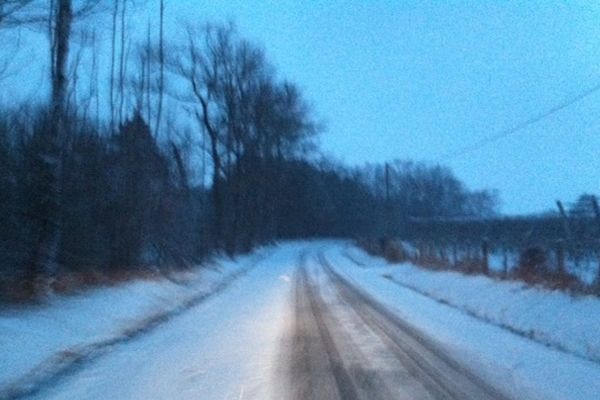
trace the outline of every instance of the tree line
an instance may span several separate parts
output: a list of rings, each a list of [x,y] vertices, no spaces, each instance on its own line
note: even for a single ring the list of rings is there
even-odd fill
[[[0,105],[0,298],[30,298],[55,287],[64,277],[121,276],[148,271],[163,272],[196,264],[216,250],[232,255],[280,238],[376,236],[401,231],[410,216],[485,215],[495,211],[496,199],[493,193],[468,191],[448,168],[408,162],[350,168],[329,161],[320,155],[315,141],[322,128],[298,86],[279,76],[261,47],[243,38],[232,24],[187,24],[176,40],[164,37],[165,3],[160,1],[156,17],[158,34],[149,25],[145,39],[134,42],[128,34],[133,20],[129,11],[136,3],[126,0],[105,3],[99,0],[0,0],[0,36],[12,29],[32,26],[48,38],[48,94],[21,103]],[[102,36],[82,22],[97,18],[108,19],[108,53],[99,51]]]

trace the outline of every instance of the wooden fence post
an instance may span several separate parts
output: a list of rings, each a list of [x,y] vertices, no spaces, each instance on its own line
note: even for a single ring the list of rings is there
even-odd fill
[[[482,263],[482,272],[486,275],[490,274],[489,273],[489,244],[487,239],[484,239],[482,243],[482,258],[483,256]]]
[[[503,246],[503,277],[506,278],[508,277],[508,254],[506,246]]]
[[[566,270],[565,269],[565,247],[564,240],[560,239],[556,241],[556,250],[557,268],[559,275],[564,275]]]
[[[453,244],[453,267],[456,269],[458,266],[458,262],[457,245],[455,241]]]
[[[564,231],[568,244],[570,245],[572,241],[572,236],[568,217],[561,201],[557,200],[556,202],[560,213]]]
[[[574,244],[573,239],[572,232],[570,228],[569,219],[562,203],[560,200],[557,200],[557,205],[559,209],[560,214],[566,239],[566,243],[563,247],[563,252],[569,254],[570,256],[575,258],[575,264],[578,265],[579,263],[579,253],[577,248]],[[564,271],[564,264],[563,266],[563,273]]]

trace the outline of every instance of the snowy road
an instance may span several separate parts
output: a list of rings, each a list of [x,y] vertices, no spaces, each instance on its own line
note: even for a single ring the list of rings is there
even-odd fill
[[[44,399],[231,399],[249,398],[260,399],[278,398],[276,377],[279,373],[280,342],[286,330],[291,282],[299,248],[293,245],[279,249],[261,261],[245,275],[234,282],[223,292],[203,302],[139,339],[115,347],[103,357],[78,369],[55,385],[40,392],[35,398]]]
[[[423,334],[397,317],[372,298],[335,272],[321,252],[315,265],[305,258],[301,262],[296,277],[296,313],[292,356],[291,385],[294,399],[342,399],[346,400],[365,399],[454,399],[468,400],[505,399],[506,397],[455,361],[441,348]]]
[[[399,311],[420,304],[425,315],[434,309],[435,320],[442,321],[450,312],[438,303],[424,299],[395,305],[375,299],[381,295],[385,298],[402,300],[393,284],[379,275],[370,275],[376,284],[355,280],[359,273],[371,272],[343,262],[344,243],[323,241],[290,243],[280,246],[221,291],[137,338],[110,346],[90,362],[72,365],[68,372],[40,390],[31,398],[48,399],[318,399],[326,400],[339,399],[518,399],[565,398],[536,395],[532,388],[541,382],[532,382],[528,391],[521,391],[515,384],[519,379],[503,382],[495,378],[493,385],[481,363],[473,363],[445,341],[439,341],[439,333],[448,336],[449,332],[432,332]],[[485,329],[489,340],[526,347],[523,358],[567,360],[566,367],[582,370],[592,383],[600,369],[582,361],[570,361],[566,356],[533,343],[520,344],[524,339],[475,320],[465,319],[464,333]],[[587,399],[596,392],[588,384],[575,398]],[[479,359],[484,360],[498,350],[483,349]],[[503,366],[493,364],[493,370],[502,370]]]

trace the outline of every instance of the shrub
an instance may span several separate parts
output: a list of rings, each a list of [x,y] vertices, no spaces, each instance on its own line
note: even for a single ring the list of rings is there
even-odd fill
[[[538,277],[542,276],[548,273],[548,266],[547,264],[548,258],[545,250],[540,247],[535,246],[526,248],[522,251],[519,257],[519,263],[517,273],[522,277],[526,279],[531,279],[537,276]]]

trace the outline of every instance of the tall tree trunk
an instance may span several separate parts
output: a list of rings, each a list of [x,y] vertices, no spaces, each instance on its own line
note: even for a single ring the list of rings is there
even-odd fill
[[[72,18],[72,0],[57,0],[57,8],[55,16],[56,20],[54,28],[54,33],[55,51],[53,63],[52,92],[51,106],[52,108],[53,124],[59,125],[62,119],[65,107],[65,99],[67,87],[66,67],[68,58]]]
[[[125,78],[126,71],[125,70],[125,59],[126,45],[125,41],[126,29],[126,8],[127,0],[123,0],[121,12],[121,18],[120,47],[119,75],[119,107],[118,117],[119,124],[123,122],[124,94]]]
[[[158,135],[160,127],[162,112],[164,92],[164,27],[164,0],[160,0],[160,12],[159,47],[159,61],[160,65],[159,86],[157,113],[155,131],[155,135]]]
[[[114,6],[112,14],[112,34],[111,57],[110,86],[110,91],[109,95],[110,99],[110,129],[113,134],[115,130],[115,75],[116,53],[117,22],[119,0],[114,0]]]
[[[57,7],[51,14],[55,20],[50,22],[52,29],[50,43],[52,47],[51,72],[50,126],[45,138],[45,148],[40,156],[40,165],[45,170],[36,172],[39,177],[40,202],[43,206],[42,211],[44,215],[39,215],[38,237],[29,261],[28,270],[25,283],[31,295],[35,295],[38,290],[40,281],[49,271],[49,265],[56,260],[56,250],[60,241],[61,227],[61,197],[63,157],[63,152],[66,139],[66,97],[68,80],[66,75],[72,20],[72,0],[58,0],[52,3]]]
[[[150,20],[148,20],[147,30],[146,45],[146,70],[145,74],[146,80],[146,104],[147,120],[149,124],[152,119],[152,115],[151,92],[151,60],[152,56],[151,31],[151,27]],[[152,134],[156,135],[157,131],[155,130]]]
[[[209,138],[210,144],[210,153],[213,165],[212,180],[212,197],[214,213],[213,228],[213,239],[217,248],[221,248],[223,244],[223,229],[224,205],[224,200],[222,182],[220,175],[223,168],[218,146],[219,146],[219,134],[216,128],[211,124],[209,114],[209,108],[207,100],[201,95],[197,83],[192,75],[190,78],[194,92],[202,108],[202,113],[196,112],[196,117],[198,121],[204,129]]]

